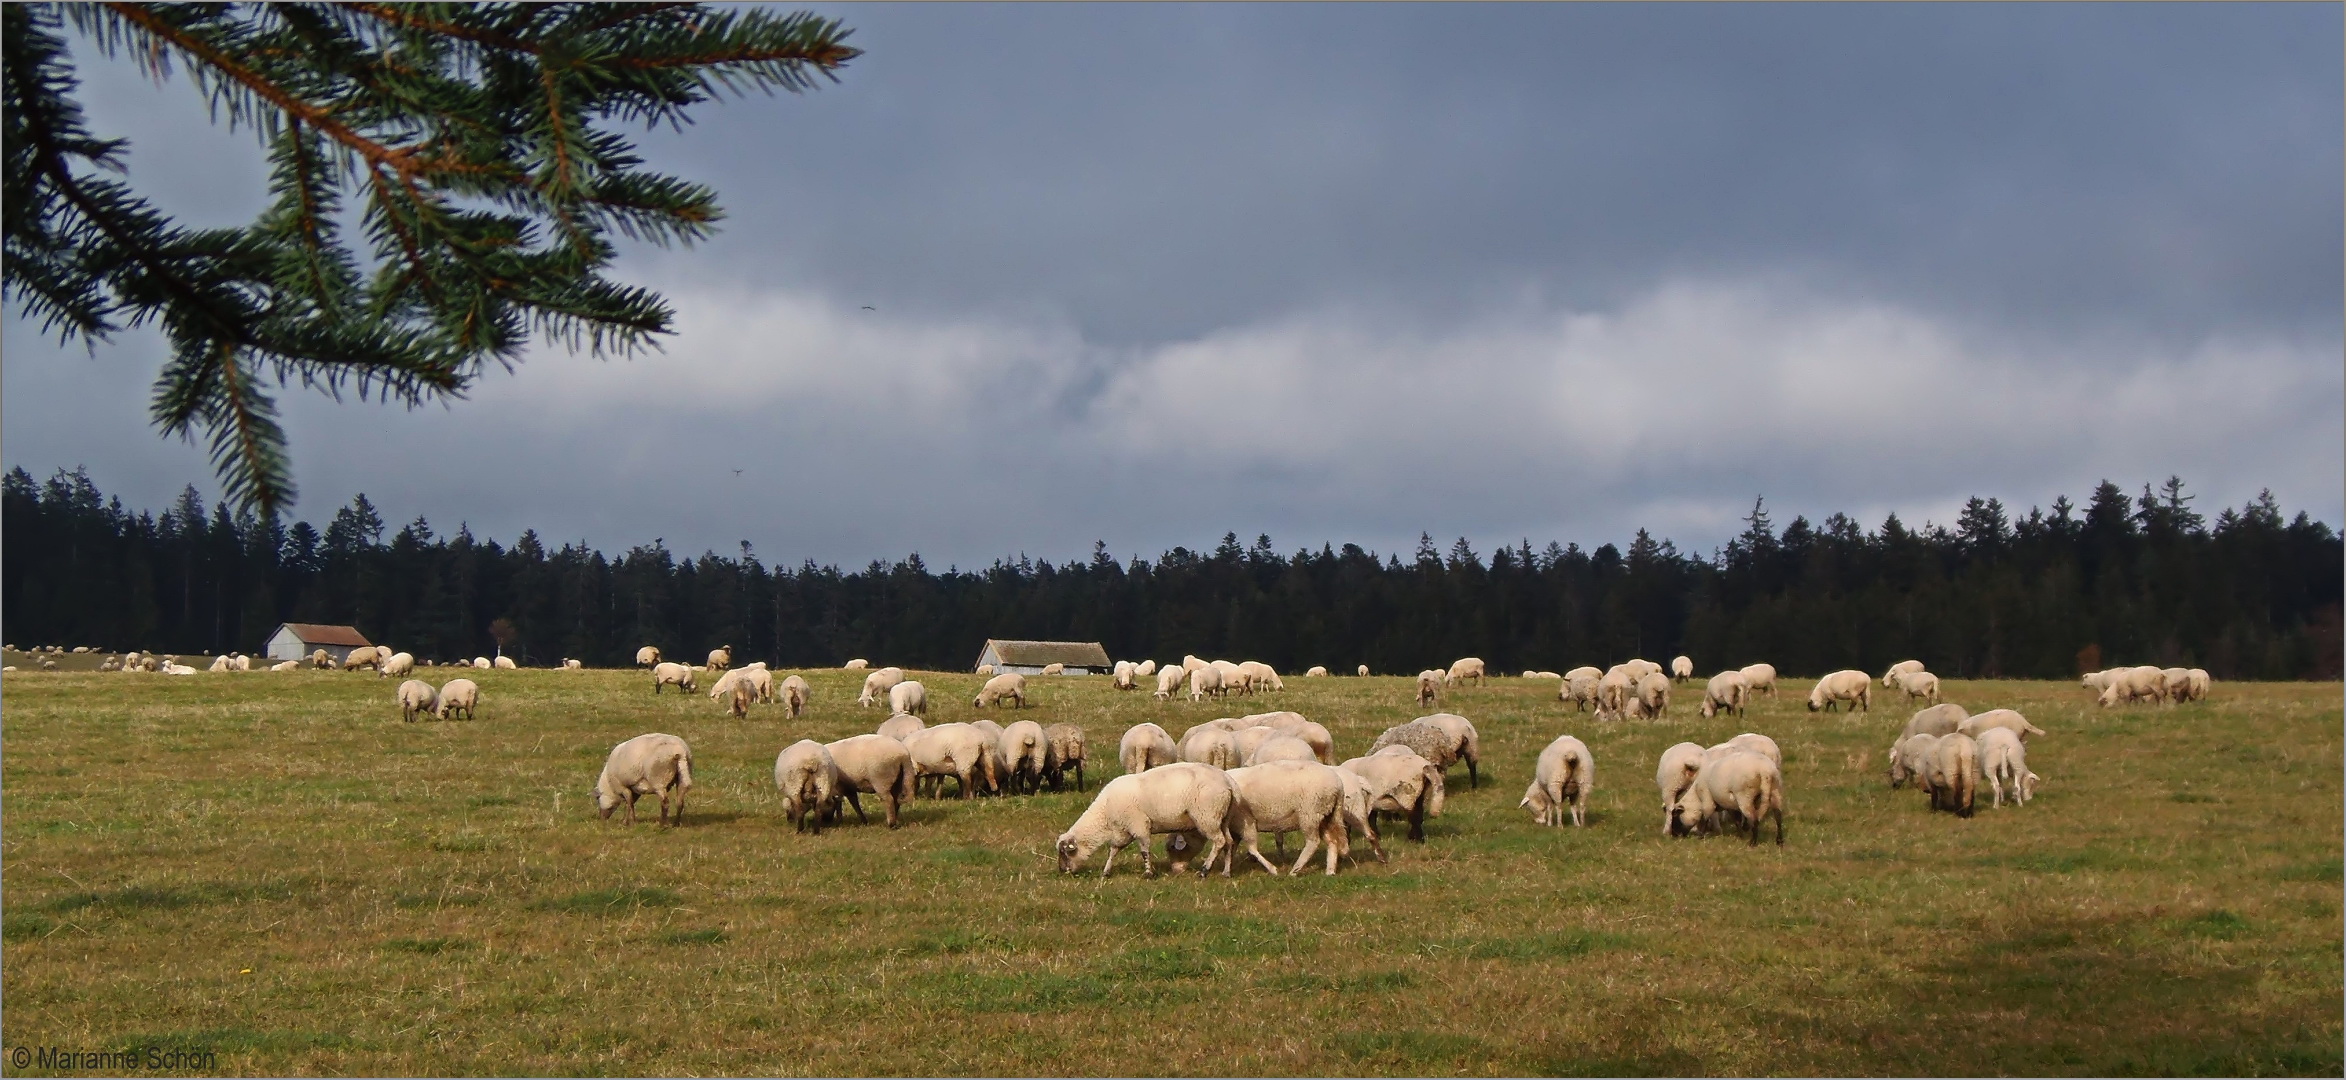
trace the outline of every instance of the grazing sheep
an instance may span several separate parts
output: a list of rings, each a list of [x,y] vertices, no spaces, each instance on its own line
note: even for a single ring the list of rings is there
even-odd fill
[[[2122,668],[2113,668],[2099,671],[2087,672],[2082,675],[2080,680],[2082,688],[2094,692],[2098,695],[2106,686],[2107,681],[2110,675],[2116,672],[2126,670]]]
[[[1969,715],[1962,705],[1951,703],[1941,703],[1916,712],[1901,731],[1900,739],[1917,734],[1945,735],[1956,732]]]
[[[1594,680],[1602,677],[1603,671],[1593,666],[1584,665],[1569,670],[1563,673],[1562,677],[1569,680],[1584,677]]]
[[[1599,691],[1599,674],[1585,674],[1576,671],[1565,676],[1560,687],[1559,700],[1570,703],[1584,711],[1598,706],[1600,702]]]
[[[855,736],[825,744],[838,772],[834,788],[857,813],[859,822],[868,822],[857,793],[870,793],[880,796],[887,826],[893,830],[900,825],[900,806],[913,798],[916,770],[907,747],[897,740],[874,734]]]
[[[1178,690],[1188,673],[1186,669],[1168,665],[1160,670],[1156,675],[1157,682],[1153,697],[1159,701],[1169,700]]]
[[[1047,747],[1044,731],[1040,724],[1031,720],[1016,720],[1003,727],[998,743],[1003,778],[1009,791],[1015,794],[1032,794],[1040,791],[1046,769]]]
[[[1553,827],[1562,825],[1568,809],[1573,826],[1580,827],[1585,825],[1585,803],[1593,784],[1593,759],[1583,741],[1569,735],[1561,735],[1551,742],[1538,757],[1534,777],[1518,807],[1530,809],[1537,823]]]
[[[997,737],[967,723],[949,723],[926,728],[906,739],[903,744],[911,755],[917,776],[935,776],[940,778],[951,777],[957,781],[961,800],[973,799],[981,785],[987,792],[998,789],[1000,752]]]
[[[1544,679],[1562,679],[1562,675],[1553,671],[1542,670],[1535,673],[1536,677]]]
[[[1308,761],[1317,764],[1325,764],[1312,746],[1303,740],[1290,735],[1276,734],[1260,742],[1243,760],[1248,767],[1278,761]]]
[[[717,672],[726,670],[732,666],[733,653],[730,644],[711,650],[706,656],[706,666],[709,671]]]
[[[1600,712],[1621,713],[1635,695],[1637,679],[1624,665],[1618,665],[1605,672],[1598,682],[1598,708]]]
[[[1111,684],[1114,689],[1125,691],[1137,689],[1138,684],[1135,672],[1137,666],[1127,661],[1118,661],[1113,669]]]
[[[1784,798],[1781,771],[1777,764],[1761,754],[1736,751],[1705,762],[1671,809],[1671,830],[1674,835],[1688,835],[1730,811],[1749,827],[1750,845],[1757,845],[1762,822],[1772,815],[1776,826],[1776,842],[1780,847],[1784,841]]]
[[[1199,667],[1204,666],[1208,663],[1195,655],[1185,655],[1181,663],[1183,670],[1194,671]]]
[[[484,656],[477,656],[471,662],[471,666],[478,670],[487,670],[495,668],[493,662],[488,658]]]
[[[1641,681],[1646,675],[1663,672],[1662,666],[1653,662],[1640,658],[1633,658],[1618,665],[1630,673],[1633,682]]]
[[[1236,663],[1225,660],[1210,661],[1210,666],[1220,674],[1223,695],[1234,693],[1250,696],[1256,691],[1256,680],[1252,672]]]
[[[668,685],[675,685],[683,692],[692,692],[696,689],[695,672],[689,665],[663,661],[652,668],[656,696]]]
[[[862,658],[856,658],[848,660],[842,667],[843,670],[866,670],[869,666],[868,661]]]
[[[1137,664],[1134,670],[1135,677],[1146,678],[1154,676],[1157,672],[1159,665],[1155,660],[1143,660]]]
[[[785,813],[797,833],[811,831],[819,836],[824,818],[838,799],[837,784],[839,771],[831,755],[823,745],[810,739],[803,739],[785,748],[777,757],[774,768],[775,783],[783,798]]]
[[[725,700],[739,688],[747,688],[750,702],[768,702],[774,698],[771,673],[762,667],[733,668],[723,673],[712,687],[709,696],[712,700]]]
[[[999,708],[1002,702],[1007,700],[1015,703],[1015,707],[1024,708],[1026,704],[1026,677],[1017,673],[1004,673],[988,679],[974,699],[972,707],[981,708],[991,705]]]
[[[1227,692],[1222,671],[1215,667],[1208,665],[1188,670],[1190,697],[1193,703],[1202,701],[1209,696],[1219,698],[1225,696]]]
[[[2000,727],[1985,730],[1975,740],[1979,770],[1991,788],[1994,808],[2002,807],[2007,784],[2011,788],[2016,804],[2023,806],[2033,797],[2034,786],[2038,778],[2027,769],[2025,745],[2016,732]]]
[[[1866,673],[1852,669],[1845,669],[1827,675],[1818,681],[1808,698],[1808,709],[1812,712],[1823,710],[1830,711],[1836,706],[1845,704],[1853,710],[1859,708],[1869,712],[1872,680]]]
[[[415,658],[411,653],[399,652],[388,657],[380,659],[377,665],[378,677],[406,676],[412,674],[416,665]]]
[[[926,729],[927,725],[920,717],[900,714],[893,715],[879,725],[875,733],[879,735],[903,741]]]
[[[1976,789],[1981,779],[1976,741],[1969,736],[1958,733],[1939,738],[1928,766],[1928,784],[1934,809],[1955,812],[1959,817],[1968,818],[1973,814]]]
[[[640,796],[657,793],[660,797],[659,824],[682,825],[686,795],[692,787],[690,748],[682,738],[662,733],[649,733],[619,743],[610,754],[592,793],[601,818],[607,819],[623,804],[627,810],[626,824],[635,824],[635,803]],[[456,683],[442,689],[443,701]],[[675,805],[672,822],[669,809],[672,797]]]
[[[415,679],[408,679],[398,686],[395,697],[402,709],[403,720],[413,723],[419,714],[437,712],[438,692],[428,683]]]
[[[1739,716],[1745,714],[1747,698],[1750,692],[1748,684],[1739,671],[1724,671],[1711,677],[1706,686],[1704,699],[1698,711],[1701,716],[1707,719],[1721,712],[1731,712]]]
[[[1261,691],[1279,692],[1283,691],[1283,679],[1275,668],[1261,662],[1249,660],[1241,662],[1238,666],[1254,688]]]
[[[925,715],[928,707],[924,685],[919,682],[907,680],[890,687],[887,693],[887,700],[893,714]]]
[[[1937,675],[1925,671],[1920,672],[1900,672],[1896,674],[1895,681],[1897,688],[1903,691],[1909,699],[1922,698],[1935,705],[1939,702],[1940,684]]]
[[[2212,680],[2208,672],[2199,668],[2192,668],[2187,670],[2189,677],[2187,688],[2189,700],[2199,701],[2207,699]]]
[[[1486,674],[1484,660],[1474,657],[1466,657],[1455,661],[1444,675],[1444,685],[1452,685],[1469,680],[1480,686]]]
[[[440,719],[446,720],[454,713],[461,711],[467,720],[475,718],[475,711],[479,697],[479,687],[473,680],[460,678],[449,681],[439,689],[436,713]]]
[[[1144,722],[1127,730],[1120,740],[1118,757],[1124,771],[1129,774],[1135,774],[1183,760],[1174,741],[1159,725]]]
[[[1442,813],[1445,796],[1442,772],[1435,764],[1398,745],[1381,752],[1343,762],[1338,767],[1363,778],[1369,790],[1372,823],[1377,812],[1387,812],[1406,816],[1410,824],[1408,839],[1424,842],[1423,820]]]
[[[1273,874],[1279,871],[1259,852],[1258,833],[1266,829],[1281,837],[1290,831],[1303,834],[1303,848],[1290,872],[1299,874],[1317,848],[1326,845],[1325,875],[1335,875],[1338,855],[1343,847],[1345,781],[1335,769],[1313,760],[1280,760],[1232,770],[1227,775],[1239,798],[1235,803],[1235,845]]]
[[[2105,672],[2105,681],[2097,703],[2102,707],[2127,704],[2146,698],[2156,703],[2164,703],[2168,695],[2167,679],[2163,670],[2153,666],[2142,666]]]
[[[887,703],[889,689],[906,679],[903,668],[891,666],[870,672],[866,677],[858,703],[859,707],[869,707]]]
[[[1975,739],[1984,731],[1993,728],[2006,728],[2025,741],[2029,736],[2045,734],[2044,730],[2032,725],[2021,713],[2006,708],[1988,711],[1968,717],[1962,721],[1958,728],[1959,733]]]
[[[1664,836],[1672,835],[1671,809],[1699,772],[1706,752],[1706,748],[1691,742],[1681,742],[1666,749],[1660,757],[1656,779],[1662,798],[1665,816]]]
[[[1283,733],[1275,729],[1260,725],[1231,727],[1233,742],[1236,751],[1236,765],[1243,765],[1246,761],[1262,743],[1276,737],[1280,737]]]
[[[1458,742],[1450,733],[1441,727],[1421,719],[1412,721],[1386,729],[1372,744],[1370,751],[1372,755],[1391,747],[1401,747],[1430,762],[1443,771],[1458,760]]]
[[[352,649],[345,657],[343,663],[344,670],[357,670],[361,668],[374,668],[382,658],[387,658],[391,653],[374,646],[362,646]]]
[[[1691,679],[1694,669],[1693,663],[1690,657],[1683,655],[1673,658],[1670,664],[1670,674],[1673,682],[1677,682]]]
[[[1367,677],[1370,673],[1369,665],[1361,664],[1357,666],[1356,672],[1356,676]]]
[[[1200,834],[1207,843],[1201,877],[1231,842],[1230,820],[1237,801],[1237,789],[1222,770],[1176,761],[1145,773],[1120,776],[1104,785],[1101,793],[1057,842],[1058,868],[1063,873],[1077,872],[1093,853],[1106,846],[1108,853],[1101,875],[1107,877],[1117,853],[1136,841],[1140,844],[1145,876],[1154,876],[1150,836],[1187,830]],[[1224,874],[1231,872],[1226,859]]]
[[[1416,705],[1421,708],[1430,707],[1437,703],[1439,690],[1443,684],[1443,673],[1430,669],[1419,672],[1417,680]]]
[[[796,719],[804,709],[810,700],[810,687],[804,678],[795,673],[784,678],[779,685],[777,695],[784,707],[785,719]]]
[[[1912,781],[1919,788],[1928,790],[1930,766],[1936,757],[1938,740],[1945,736],[1926,733],[1906,735],[1894,743],[1888,758],[1887,779],[1890,788],[1897,789]]]
[[[1070,723],[1053,724],[1044,729],[1045,745],[1044,773],[1054,791],[1058,790],[1065,770],[1072,766],[1076,774],[1079,792],[1084,791],[1085,734],[1080,726]]]
[[[1273,713],[1246,718],[1302,741],[1312,748],[1318,760],[1325,764],[1334,763],[1332,734],[1323,726],[1293,713]]]
[[[509,657],[499,655],[493,659],[492,665],[495,669],[508,670],[516,670],[518,666],[516,662]]]
[[[1343,810],[1347,831],[1344,854],[1350,856],[1349,831],[1357,828],[1369,842],[1375,856],[1380,863],[1388,861],[1372,818],[1374,797],[1369,784],[1361,775],[1339,767],[1337,771],[1346,786]]]
[[[1658,671],[1647,673],[1640,677],[1634,692],[1634,698],[1640,715],[1653,718],[1663,718],[1667,716],[1671,685],[1670,680]]]
[[[996,669],[994,665],[990,664],[981,664],[975,669],[974,674],[980,677],[993,677],[996,673]]]
[[[758,692],[756,686],[744,679],[733,683],[727,688],[726,701],[729,714],[736,718],[746,718],[750,708],[757,702]]]
[[[1305,677],[1325,677],[1329,675],[1328,669],[1325,666],[1315,665],[1305,671]]]
[[[650,666],[660,663],[662,655],[660,650],[654,646],[647,645],[640,648],[636,654],[635,661],[638,666]]]
[[[1225,769],[1237,768],[1241,764],[1233,733],[1218,724],[1207,723],[1190,727],[1176,743],[1178,760]]]
[[[1468,766],[1470,774],[1470,789],[1479,787],[1479,733],[1471,722],[1464,717],[1454,713],[1436,713],[1417,718],[1414,722],[1428,724],[1442,730],[1451,741],[1451,759],[1464,761]]]
[[[1704,752],[1706,760],[1724,753],[1733,752],[1745,752],[1756,753],[1768,758],[1781,768],[1783,755],[1775,741],[1764,735],[1747,732],[1736,736],[1727,741],[1709,748]]]
[[[1759,694],[1763,693],[1772,698],[1776,696],[1777,671],[1772,665],[1764,663],[1756,663],[1741,668],[1740,673],[1744,676],[1752,694]]]
[[[1045,676],[1050,676],[1063,675],[1065,671],[1064,663],[1054,662],[1044,666],[1039,673]]]
[[[1881,683],[1884,688],[1894,688],[1897,684],[1897,676],[1906,673],[1917,673],[1927,671],[1924,662],[1917,660],[1903,660],[1892,665],[1887,669],[1882,677]]]

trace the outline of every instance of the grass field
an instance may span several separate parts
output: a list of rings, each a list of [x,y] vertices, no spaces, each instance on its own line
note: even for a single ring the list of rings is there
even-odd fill
[[[2049,732],[2029,748],[2044,785],[2035,804],[1957,820],[1882,782],[1883,752],[1910,709],[1886,704],[1858,717],[1805,713],[1802,682],[1741,720],[1695,718],[1686,687],[1671,720],[1601,725],[1552,701],[1554,683],[1504,679],[1444,699],[1483,731],[1485,784],[1469,792],[1462,766],[1424,845],[1388,836],[1391,863],[1345,867],[1338,877],[1141,878],[1129,854],[1110,880],[1054,874],[1051,842],[1091,798],[1075,793],[915,804],[902,831],[850,825],[808,838],[783,822],[770,770],[783,745],[868,731],[883,717],[854,706],[856,674],[817,671],[810,714],[786,724],[770,706],[734,721],[702,695],[653,697],[639,672],[483,671],[479,721],[401,724],[389,682],[353,672],[166,676],[19,672],[6,676],[0,818],[6,1047],[210,1049],[224,1073],[940,1074],[2341,1073],[2341,686],[2219,683],[2206,704],[2100,712],[2072,683],[1951,682],[1948,697],[1972,708],[2018,707]],[[1035,720],[1084,724],[1102,781],[1123,728],[1286,707],[1329,726],[1344,757],[1417,711],[1401,678],[1289,679],[1286,693],[1226,706],[1160,703],[1086,679],[1040,679]],[[1786,751],[1789,844],[1664,839],[1651,774],[1664,746],[1767,732]],[[689,739],[698,783],[682,830],[596,820],[586,794],[611,745],[648,730]],[[1590,743],[1598,781],[1588,828],[1541,829],[1516,807],[1538,749],[1560,732]],[[975,677],[925,672],[937,721],[969,718]],[[8,1075],[44,1074],[5,1055]]]

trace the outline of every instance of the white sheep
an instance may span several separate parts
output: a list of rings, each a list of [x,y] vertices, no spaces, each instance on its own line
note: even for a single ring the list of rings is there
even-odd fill
[[[1047,744],[1044,729],[1035,721],[1021,719],[1004,726],[998,740],[1003,779],[1012,793],[1034,794],[1040,791],[1046,770]]]
[[[784,678],[779,685],[776,693],[784,708],[786,719],[796,719],[804,709],[810,700],[810,687],[804,678],[795,673]]]
[[[1157,724],[1144,722],[1127,730],[1120,740],[1118,758],[1126,774],[1135,774],[1183,760],[1173,739]]]
[[[436,713],[438,698],[438,692],[429,684],[421,680],[409,679],[399,685],[396,691],[396,699],[401,706],[404,720],[413,723],[419,714]]]
[[[900,714],[893,715],[879,725],[875,733],[904,742],[928,726],[920,717]]]
[[[1283,691],[1283,680],[1275,668],[1261,662],[1249,660],[1241,662],[1238,667],[1247,678],[1252,688],[1257,690],[1274,692]]]
[[[1380,863],[1389,860],[1381,846],[1381,841],[1373,820],[1374,812],[1374,796],[1368,782],[1359,774],[1339,767],[1337,771],[1345,784],[1344,815],[1347,831],[1344,854],[1350,855],[1349,830],[1358,829],[1369,842],[1375,856]]]
[[[1280,760],[1232,770],[1227,775],[1237,794],[1234,848],[1241,849],[1274,875],[1279,871],[1259,852],[1258,833],[1267,829],[1280,836],[1291,831],[1303,834],[1303,848],[1290,872],[1299,874],[1315,850],[1325,844],[1325,874],[1333,876],[1340,852],[1345,845],[1343,807],[1346,782],[1337,770],[1313,760]]]
[[[501,654],[493,659],[492,665],[495,669],[506,670],[517,670],[518,664],[511,658]]]
[[[1670,664],[1670,673],[1673,683],[1690,679],[1694,672],[1694,666],[1690,656],[1680,655],[1673,658]]]
[[[925,688],[919,681],[907,680],[890,687],[887,693],[887,700],[893,714],[925,715],[928,709]]]
[[[1681,742],[1663,750],[1655,777],[1661,795],[1665,815],[1664,836],[1671,835],[1671,809],[1699,772],[1706,750],[1703,746],[1690,742]]]
[[[1220,669],[1209,664],[1188,670],[1190,689],[1189,695],[1193,703],[1202,701],[1209,696],[1219,698],[1228,693],[1223,673]]]
[[[583,670],[583,661],[573,658],[563,658],[561,666],[562,670]]]
[[[1917,734],[1941,735],[1954,733],[1969,716],[1963,706],[1953,703],[1943,703],[1922,709],[1914,714],[1901,731],[1900,739]]]
[[[866,670],[869,666],[868,661],[862,658],[849,659],[842,667],[845,670]]]
[[[1401,746],[1393,746],[1384,751],[1345,761],[1337,766],[1364,779],[1369,790],[1372,821],[1374,813],[1387,812],[1406,816],[1410,822],[1409,840],[1424,842],[1424,818],[1441,815],[1445,798],[1445,788],[1441,768]]]
[[[644,795],[657,793],[661,798],[659,824],[682,825],[686,795],[692,787],[691,752],[685,740],[669,734],[649,733],[624,741],[612,750],[592,792],[600,816],[605,819],[624,804],[627,811],[626,824],[634,825],[636,800]],[[454,683],[441,689],[444,701]],[[671,798],[674,802],[673,821],[669,820]]]
[[[1940,693],[1940,682],[1937,675],[1924,671],[1896,672],[1895,679],[1896,687],[1904,692],[1910,701],[1915,698],[1922,698],[1937,705]]]
[[[1820,679],[1809,696],[1807,706],[1809,711],[1829,710],[1844,704],[1853,710],[1859,708],[1869,712],[1872,682],[1871,677],[1864,672],[1845,668],[1827,675]]]
[[[1054,662],[1041,667],[1040,674],[1046,676],[1064,675],[1065,671],[1064,663]]]
[[[1756,695],[1763,693],[1772,698],[1776,696],[1777,671],[1772,665],[1764,663],[1756,663],[1741,668],[1740,673],[1744,676],[1752,694]]]
[[[1721,712],[1731,712],[1739,716],[1745,714],[1747,698],[1750,692],[1748,684],[1739,671],[1723,671],[1711,677],[1706,686],[1704,699],[1698,711],[1702,717],[1709,718]]]
[[[885,813],[885,822],[892,830],[900,825],[900,806],[913,798],[916,771],[907,747],[897,740],[874,734],[855,736],[825,744],[838,772],[834,788],[857,813],[859,822],[868,822],[857,793],[871,793],[880,797]]]
[[[1194,831],[1207,843],[1201,877],[1231,842],[1231,820],[1238,797],[1235,786],[1224,771],[1194,764],[1174,762],[1143,773],[1120,776],[1106,784],[1084,813],[1057,840],[1058,869],[1064,873],[1078,872],[1091,855],[1103,847],[1108,849],[1101,876],[1107,877],[1117,853],[1135,842],[1140,844],[1145,876],[1155,876],[1150,840],[1154,834]],[[1225,860],[1224,875],[1230,874],[1229,862]]]
[[[975,675],[982,678],[988,678],[993,676],[997,673],[995,665],[989,664],[982,664],[977,666],[974,672]]]
[[[1889,667],[1882,676],[1881,683],[1884,688],[1894,688],[1897,684],[1897,676],[1901,674],[1925,672],[1926,668],[1922,661],[1909,659],[1897,662]]]
[[[1135,667],[1134,674],[1140,678],[1152,677],[1157,673],[1159,666],[1154,659],[1140,661]]]
[[[1208,663],[1221,677],[1221,695],[1226,696],[1233,693],[1244,695],[1252,695],[1257,687],[1252,673],[1238,664],[1227,660],[1215,660]]]
[[[1356,673],[1357,676],[1365,677],[1370,674],[1370,667],[1366,664],[1361,664],[1357,666]]]
[[[1479,733],[1473,724],[1464,717],[1453,713],[1435,713],[1417,718],[1415,722],[1429,724],[1443,731],[1450,740],[1450,752],[1454,760],[1462,760],[1468,765],[1470,776],[1470,789],[1479,787]]]
[[[1560,685],[1558,700],[1573,704],[1584,712],[1599,705],[1599,680],[1601,674],[1584,674],[1577,671],[1566,675]]]
[[[1640,677],[1633,693],[1639,715],[1651,718],[1666,718],[1671,690],[1671,681],[1659,671],[1645,673]]]
[[[1561,735],[1551,742],[1537,758],[1534,777],[1518,807],[1531,809],[1536,822],[1552,827],[1562,825],[1567,811],[1574,827],[1585,826],[1585,802],[1593,786],[1593,759],[1584,742],[1570,735]]]
[[[1928,783],[1935,809],[1951,811],[1964,818],[1972,817],[1976,790],[1981,776],[1975,739],[1960,732],[1938,738],[1929,766]]]
[[[1763,820],[1774,817],[1777,845],[1784,843],[1785,801],[1780,767],[1762,754],[1735,751],[1705,762],[1671,809],[1671,830],[1674,835],[1688,835],[1731,812],[1749,827],[1749,844],[1756,846]]]
[[[1058,790],[1065,770],[1070,767],[1075,770],[1079,793],[1084,790],[1085,734],[1080,726],[1070,723],[1058,723],[1045,728],[1045,774],[1054,792]]]
[[[2017,804],[2023,806],[2033,796],[2038,777],[2027,769],[2025,743],[2010,729],[1998,727],[1983,731],[1975,740],[1979,769],[1991,788],[1994,808],[2001,808],[2008,785]]]
[[[1646,675],[1662,672],[1662,666],[1652,661],[1639,658],[1632,658],[1619,666],[1630,672],[1633,681],[1641,681]]]
[[[2102,707],[2127,704],[2147,698],[2156,703],[2163,703],[2168,695],[2167,678],[2163,670],[2153,666],[2139,666],[2104,673],[2105,681],[2097,703]]]
[[[906,678],[903,668],[891,666],[872,671],[866,676],[858,703],[859,707],[869,707],[886,703],[888,691]]]
[[[1432,669],[1427,669],[1419,673],[1417,677],[1416,703],[1419,708],[1429,707],[1437,703],[1439,693],[1444,677],[1443,673]]]
[[[1486,676],[1486,666],[1482,659],[1475,657],[1465,657],[1453,662],[1444,676],[1444,685],[1453,685],[1471,679],[1478,687]]]
[[[1208,723],[1190,727],[1175,744],[1178,760],[1225,769],[1235,768],[1241,764],[1232,732],[1218,724]]]
[[[636,654],[635,661],[638,666],[650,666],[660,663],[662,658],[661,651],[655,646],[647,645],[640,648]]]
[[[449,681],[439,689],[436,715],[444,721],[460,710],[468,720],[474,718],[480,692],[477,684],[469,679],[460,678]]]
[[[655,665],[652,670],[656,696],[668,685],[675,685],[683,692],[693,692],[696,688],[694,669],[688,665],[670,662],[663,662]]]
[[[1305,677],[1325,677],[1329,675],[1328,669],[1324,666],[1318,665],[1314,665],[1305,671]]]
[[[1253,766],[1278,761],[1308,761],[1317,764],[1326,764],[1315,749],[1304,740],[1291,735],[1274,733],[1271,737],[1263,740],[1244,758],[1244,765]]]
[[[1764,735],[1746,732],[1705,750],[1705,761],[1728,752],[1745,752],[1756,753],[1768,758],[1781,767],[1783,759],[1780,749],[1774,740]]]
[[[2017,711],[2008,709],[1991,710],[1967,717],[1959,725],[1957,732],[1975,739],[1984,731],[1994,728],[2007,728],[2024,741],[2030,736],[2045,734],[2044,730],[2035,726]]]
[[[302,663],[297,660],[288,660],[272,665],[269,670],[276,672],[289,672],[298,670]]]
[[[343,661],[343,670],[356,670],[362,667],[371,668],[375,667],[381,658],[386,658],[392,653],[374,646],[360,646],[349,651]]]
[[[1606,671],[1598,681],[1597,690],[1597,707],[1600,712],[1620,713],[1625,710],[1630,700],[1635,696],[1637,677],[1624,665],[1617,665]]]
[[[1152,697],[1159,701],[1166,701],[1176,694],[1187,675],[1187,669],[1169,665],[1156,672],[1156,689]]]
[[[823,745],[810,739],[803,739],[785,748],[778,756],[774,768],[775,783],[782,796],[786,817],[793,823],[794,831],[820,834],[824,816],[830,812],[838,799],[837,786],[839,771],[831,755]]]
[[[1902,737],[1893,744],[1888,759],[1887,782],[1893,790],[1912,782],[1920,789],[1928,791],[1931,766],[1936,757],[1938,740],[1946,735],[1919,732]]]
[[[476,656],[471,662],[471,666],[477,670],[486,670],[493,669],[495,665],[487,656]]]
[[[2207,699],[2212,680],[2208,672],[2199,668],[2188,668],[2189,680],[2187,689],[2190,700],[2199,701]]]
[[[723,671],[731,667],[733,656],[732,647],[728,644],[712,650],[707,654],[706,661],[707,670],[714,672]]]
[[[1111,686],[1120,691],[1127,691],[1137,689],[1136,665],[1128,661],[1117,661],[1112,672]]]
[[[926,728],[910,736],[903,744],[911,756],[917,776],[933,776],[941,778],[950,777],[957,781],[960,799],[974,798],[980,787],[991,792],[999,786],[999,748],[996,737],[971,724],[949,723]]]
[[[1020,673],[1005,673],[989,678],[973,701],[973,707],[982,708],[991,705],[999,708],[1004,700],[1014,702],[1014,707],[1024,708],[1026,704],[1026,678]]]

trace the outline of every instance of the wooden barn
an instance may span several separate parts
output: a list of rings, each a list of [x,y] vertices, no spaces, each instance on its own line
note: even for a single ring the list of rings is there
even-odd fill
[[[346,660],[351,649],[373,644],[352,626],[339,625],[282,623],[268,639],[264,651],[270,661],[307,660],[317,649],[323,649],[339,664]]]
[[[973,667],[991,665],[997,673],[1039,674],[1045,666],[1054,663],[1062,664],[1067,674],[1087,673],[1104,674],[1111,670],[1112,665],[1101,643],[1008,640],[988,639]]]

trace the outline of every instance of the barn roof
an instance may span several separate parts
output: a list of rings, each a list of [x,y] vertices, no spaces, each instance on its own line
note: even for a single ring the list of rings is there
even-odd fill
[[[288,623],[281,624],[281,630],[289,630],[305,644],[360,647],[372,645],[355,627],[344,625]]]
[[[1109,667],[1111,662],[1101,644],[1097,642],[1066,642],[987,639],[985,649],[993,651],[999,663],[1023,666],[1042,666],[1057,662],[1070,667]]]

